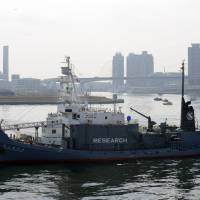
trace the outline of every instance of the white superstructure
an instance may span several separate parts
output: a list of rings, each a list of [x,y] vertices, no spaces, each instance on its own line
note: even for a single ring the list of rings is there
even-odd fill
[[[58,105],[57,113],[52,113],[48,114],[47,121],[47,125],[42,128],[42,132],[41,143],[49,145],[62,145],[62,138],[64,137],[66,138],[70,136],[70,131],[69,126],[72,124],[114,124],[112,125],[119,124],[123,124],[125,123],[124,119],[124,115],[121,111],[121,109],[117,110],[115,103],[113,111],[105,109],[89,107],[87,103],[82,103],[78,100],[76,90],[75,81],[70,62],[70,57],[66,57],[66,62],[67,66],[62,68],[62,72],[64,76],[60,76],[61,92],[61,97],[66,102]]]

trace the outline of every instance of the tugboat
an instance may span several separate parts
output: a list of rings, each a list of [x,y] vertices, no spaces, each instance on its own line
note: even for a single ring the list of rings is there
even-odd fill
[[[18,140],[9,138],[2,128],[0,130],[0,163],[14,164],[51,163],[67,163],[71,162],[75,163],[82,162],[103,162],[128,161],[140,159],[171,158],[180,158],[185,157],[200,156],[200,131],[195,129],[194,108],[189,104],[192,102],[185,102],[184,95],[184,62],[182,65],[182,93],[181,116],[181,124],[180,128],[170,126],[165,122],[156,127],[156,122],[152,121],[150,116],[145,115],[132,108],[132,110],[148,119],[148,128],[141,130],[138,123],[132,123],[129,115],[126,123],[124,113],[114,105],[113,111],[92,108],[87,105],[87,102],[83,103],[78,100],[76,93],[76,89],[69,56],[66,59],[66,66],[62,68],[61,86],[66,95],[62,95],[66,100],[64,104],[58,106],[58,112],[49,114],[47,118],[47,123],[42,128],[42,134],[41,138],[37,137],[35,140],[28,144]]]

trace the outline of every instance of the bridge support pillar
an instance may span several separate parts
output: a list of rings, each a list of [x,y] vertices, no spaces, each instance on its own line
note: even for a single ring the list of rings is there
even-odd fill
[[[35,142],[38,142],[38,131],[39,127],[37,126],[35,126]]]

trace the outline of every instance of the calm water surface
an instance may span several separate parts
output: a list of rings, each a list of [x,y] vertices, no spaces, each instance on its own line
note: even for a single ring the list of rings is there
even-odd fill
[[[94,164],[86,165],[68,165],[16,166],[0,166],[0,199],[53,199],[81,199],[85,200],[96,199],[134,199],[138,200],[143,199],[154,200],[163,199],[200,199],[200,159],[186,159],[184,160],[168,160],[140,161],[129,163],[122,163],[95,165]],[[177,95],[165,95],[164,97],[173,102],[173,106],[165,106],[160,102],[152,101],[156,95],[128,95],[124,94],[125,104],[123,109],[126,114],[130,114],[134,118],[138,118],[141,124],[146,124],[146,120],[142,118],[134,113],[130,112],[129,107],[132,106],[144,113],[151,115],[153,120],[160,122],[167,119],[169,123],[179,125],[180,107],[180,97]],[[32,106],[0,106],[0,117],[9,122],[39,121],[45,119],[47,113],[56,111],[56,106],[52,105]],[[195,108],[197,120],[200,120],[200,98],[197,97],[193,103]],[[28,132],[33,133],[33,129]]]
[[[194,199],[199,199],[200,195],[200,177],[199,160],[185,160],[147,161],[143,161],[131,163],[122,163],[102,165],[84,165],[76,166],[72,165],[36,166],[2,166],[0,174],[0,199],[82,199],[139,199]]]

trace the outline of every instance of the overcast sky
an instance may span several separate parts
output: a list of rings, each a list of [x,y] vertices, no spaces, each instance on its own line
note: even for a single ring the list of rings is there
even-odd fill
[[[117,51],[121,51],[126,57],[129,52],[140,53],[143,49],[154,55],[155,71],[163,71],[164,67],[166,71],[178,71],[182,59],[187,59],[187,48],[192,43],[200,43],[200,0],[0,0],[0,49],[4,45],[9,45],[10,51],[10,69],[11,73],[18,73],[25,77],[35,77],[40,78],[55,77],[60,74],[60,63],[65,55],[70,55],[78,73],[81,77],[103,75],[101,76],[111,75],[111,62],[113,54]],[[0,58],[2,64],[2,52]]]

